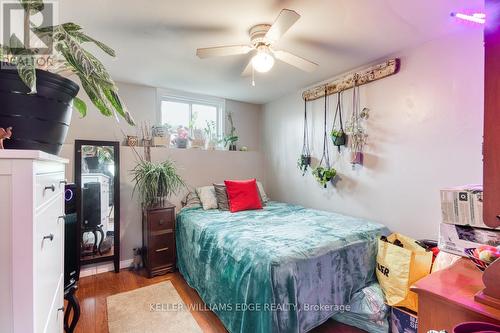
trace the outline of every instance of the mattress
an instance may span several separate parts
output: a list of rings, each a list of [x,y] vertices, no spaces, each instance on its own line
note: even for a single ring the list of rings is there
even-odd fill
[[[216,313],[229,332],[306,332],[328,320],[335,313],[345,310],[353,294],[375,281],[375,263],[378,237],[389,233],[383,225],[335,213],[309,209],[296,205],[274,202],[270,202],[264,209],[234,213],[217,210],[204,210],[200,208],[186,208],[177,215],[176,233],[177,261],[179,270],[189,285],[195,288],[209,309]]]

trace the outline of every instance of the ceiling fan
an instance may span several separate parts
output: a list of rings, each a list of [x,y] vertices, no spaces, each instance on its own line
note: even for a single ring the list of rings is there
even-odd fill
[[[196,53],[199,58],[215,57],[247,54],[252,52],[253,54],[248,64],[242,72],[242,76],[247,76],[253,73],[253,70],[262,73],[268,72],[273,66],[276,59],[280,60],[304,71],[311,72],[317,68],[318,64],[285,51],[273,49],[272,45],[278,41],[301,16],[294,11],[289,9],[283,9],[273,24],[258,24],[249,29],[249,33],[251,44],[247,45],[237,45],[203,48],[198,48]]]

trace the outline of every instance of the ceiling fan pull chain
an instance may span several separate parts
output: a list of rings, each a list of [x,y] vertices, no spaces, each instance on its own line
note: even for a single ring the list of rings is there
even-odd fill
[[[255,70],[253,66],[252,67],[252,87],[255,87],[256,83],[255,85]]]

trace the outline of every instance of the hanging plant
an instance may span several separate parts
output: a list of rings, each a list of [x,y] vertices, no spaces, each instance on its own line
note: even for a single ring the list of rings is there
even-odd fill
[[[337,105],[335,114],[333,124],[332,130],[330,134],[333,143],[338,149],[339,154],[340,152],[340,147],[346,145],[346,134],[343,127],[342,114],[342,97],[341,92],[338,92],[337,97]],[[339,119],[339,126],[336,125],[337,115]]]
[[[312,173],[318,183],[319,183],[325,188],[326,188],[328,183],[332,181],[335,177],[337,173],[336,169],[325,167],[319,166],[314,169]]]
[[[364,147],[366,143],[367,137],[365,130],[362,125],[362,119],[366,119],[366,116],[360,111],[360,107],[359,86],[356,85],[357,81],[357,73],[354,78],[353,99],[353,111],[349,123],[347,127],[347,132],[349,136],[349,147],[351,154],[351,163],[353,166],[357,164],[362,166],[363,162],[363,153]]]
[[[320,162],[317,167],[313,169],[312,173],[315,178],[318,182],[320,184],[326,189],[328,182],[331,182],[336,176],[337,172],[334,168],[330,166],[328,146],[327,131],[327,91],[325,86],[325,92],[324,115],[324,126],[323,149],[323,154]]]
[[[303,140],[303,144],[302,153],[299,158],[297,164],[297,165],[300,171],[301,170],[303,177],[306,173],[308,168],[310,167],[311,163],[311,158],[308,139],[308,133],[307,110],[307,102],[305,98],[304,100],[304,121]]]

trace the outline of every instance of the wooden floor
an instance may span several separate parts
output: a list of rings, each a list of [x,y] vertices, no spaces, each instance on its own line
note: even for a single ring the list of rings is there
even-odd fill
[[[170,280],[182,299],[187,305],[191,305],[195,304],[202,305],[203,302],[195,290],[189,287],[183,278],[178,272],[157,277],[150,279],[146,278],[143,272],[137,273],[126,270],[123,270],[118,273],[109,272],[82,278],[79,283],[79,289],[77,293],[81,308],[81,316],[76,329],[76,333],[108,333],[107,320],[107,313],[106,298],[111,295],[135,289],[168,280]],[[222,333],[227,332],[223,325],[214,313],[209,311],[192,311],[193,316],[204,332],[215,333]],[[359,333],[364,331],[348,326],[330,320],[311,332],[316,333]],[[201,306],[194,306],[190,308],[204,308]]]

